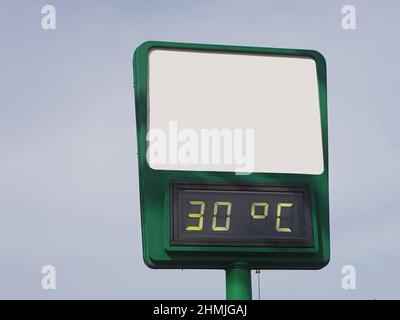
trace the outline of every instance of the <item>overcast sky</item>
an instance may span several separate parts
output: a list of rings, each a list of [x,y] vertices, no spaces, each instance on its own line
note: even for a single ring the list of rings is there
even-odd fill
[[[142,262],[134,106],[132,84],[132,56],[135,48],[145,40],[156,40],[315,49],[324,54],[328,67],[328,107],[329,111],[331,263],[321,271],[262,271],[261,276],[261,297],[265,299],[286,298],[400,298],[400,251],[399,172],[400,154],[399,64],[400,1],[236,1],[183,1],[32,1],[0,0],[0,298],[225,298],[224,271],[183,270],[150,270]],[[48,264],[55,265],[57,272],[57,289],[44,291],[41,286],[41,267]],[[344,290],[341,286],[341,267],[352,264],[357,270],[357,290]],[[356,7],[356,30],[343,30],[341,7],[350,3]],[[56,7],[56,30],[43,30],[41,9],[47,3]],[[257,278],[253,275],[254,293]]]

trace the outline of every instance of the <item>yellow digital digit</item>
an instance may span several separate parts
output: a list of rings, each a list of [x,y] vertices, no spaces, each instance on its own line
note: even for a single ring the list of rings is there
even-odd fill
[[[214,203],[213,217],[212,224],[212,230],[215,231],[228,231],[230,227],[230,223],[231,207],[232,206],[231,202],[222,201],[218,201]],[[219,206],[226,206],[226,217],[225,226],[216,226],[217,222],[217,215]]]
[[[269,204],[266,202],[253,202],[251,208],[251,216],[255,219],[262,219],[266,218],[268,214]],[[264,207],[264,209],[263,214],[257,214],[256,211],[256,207]]]
[[[293,231],[289,228],[284,228],[280,226],[281,218],[282,208],[288,208],[293,207],[293,203],[278,203],[277,210],[276,228],[276,231],[279,232],[291,232]]]
[[[200,207],[200,213],[189,213],[188,216],[190,218],[197,218],[198,220],[198,224],[194,226],[188,226],[187,225],[186,230],[191,231],[200,231],[203,229],[203,225],[205,206],[205,202],[203,201],[190,201],[189,203],[192,205],[199,205]]]

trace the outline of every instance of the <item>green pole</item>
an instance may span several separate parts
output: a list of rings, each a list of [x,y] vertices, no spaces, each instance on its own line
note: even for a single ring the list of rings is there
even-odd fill
[[[226,300],[252,300],[251,279],[251,271],[248,267],[244,266],[232,266],[226,270]]]

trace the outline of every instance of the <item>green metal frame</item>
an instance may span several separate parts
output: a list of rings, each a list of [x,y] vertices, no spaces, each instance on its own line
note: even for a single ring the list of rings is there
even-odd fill
[[[144,262],[151,268],[206,268],[225,269],[238,264],[253,269],[320,269],[328,263],[330,258],[329,225],[328,153],[327,101],[326,78],[326,65],[324,57],[318,52],[313,50],[284,49],[218,45],[161,42],[150,41],[142,44],[135,51],[133,61],[137,133],[138,156],[143,249]],[[249,175],[237,175],[233,172],[207,172],[156,170],[149,167],[146,157],[147,143],[146,139],[148,119],[148,105],[147,101],[148,85],[148,56],[150,51],[157,48],[209,52],[260,54],[309,57],[316,61],[318,83],[324,162],[324,172],[319,175],[293,174],[253,173]],[[308,184],[310,188],[312,220],[313,224],[314,246],[306,248],[298,247],[293,248],[271,247],[234,247],[174,246],[170,245],[170,181],[182,181],[186,180],[202,182],[226,182],[284,184]]]

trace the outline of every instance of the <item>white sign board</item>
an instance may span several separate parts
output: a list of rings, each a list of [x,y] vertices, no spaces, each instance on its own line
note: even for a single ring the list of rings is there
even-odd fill
[[[148,103],[149,131],[165,132],[167,138],[159,143],[165,143],[169,152],[163,161],[150,153],[147,159],[151,168],[161,170],[177,170],[277,173],[322,174],[324,167],[316,64],[312,58],[251,54],[238,54],[162,49],[153,49],[149,56]],[[245,163],[240,167],[234,154],[229,164],[229,154],[222,153],[220,161],[206,161],[207,156],[201,146],[202,133],[211,129],[215,129],[225,137],[232,136],[234,152],[252,152],[253,164]],[[178,150],[190,140],[198,140],[198,154],[193,156],[194,149]],[[223,141],[216,150],[211,144],[211,155],[224,149]],[[246,143],[246,128],[249,138],[252,129],[254,134],[254,141]],[[180,160],[180,153],[192,153],[188,159]],[[233,138],[242,130],[242,141]],[[195,162],[196,155],[200,160]],[[240,145],[243,150],[237,150]]]

